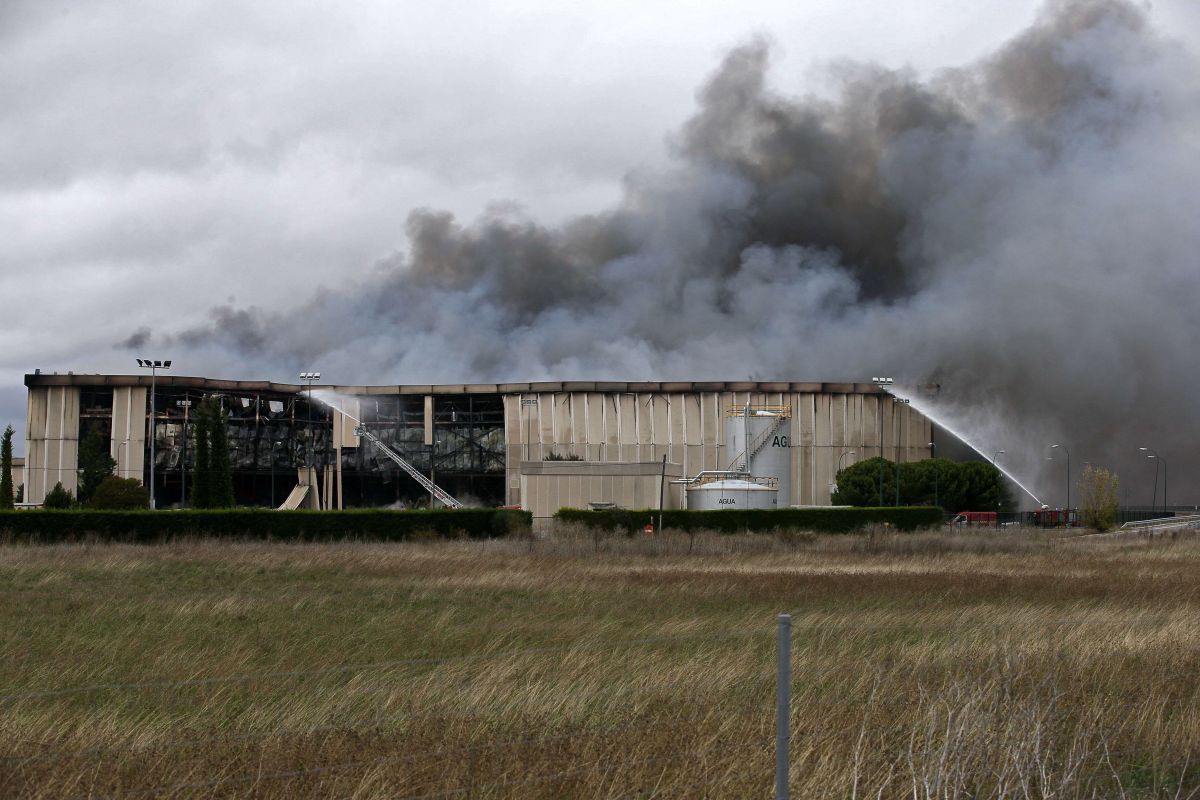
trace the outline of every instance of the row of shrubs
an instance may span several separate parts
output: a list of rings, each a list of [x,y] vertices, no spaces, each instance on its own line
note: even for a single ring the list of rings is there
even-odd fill
[[[532,516],[525,511],[506,509],[357,510],[336,511],[245,509],[161,511],[103,511],[84,509],[36,512],[0,511],[0,536],[21,541],[53,542],[87,539],[132,542],[153,542],[183,536],[296,540],[363,539],[389,541],[428,536],[450,538],[489,538],[530,530]]]
[[[663,529],[680,531],[711,530],[729,533],[752,532],[766,532],[779,529],[796,529],[827,533],[851,533],[873,524],[886,524],[904,532],[940,525],[944,520],[942,508],[936,507],[857,507],[852,508],[756,509],[738,509],[705,511],[685,510],[665,510],[661,512]],[[555,519],[568,523],[579,523],[589,527],[633,533],[650,524],[657,526],[660,512],[656,510],[610,510],[594,511],[564,508],[555,514]]]
[[[289,540],[363,539],[389,541],[428,536],[448,538],[488,538],[529,531],[532,520],[529,512],[511,509],[354,510],[336,511],[241,509],[162,511],[111,511],[78,509],[40,513],[0,511],[0,536],[9,539],[44,542],[96,539],[109,541],[148,542],[187,536]],[[733,533],[796,529],[830,533],[849,533],[873,524],[886,524],[905,532],[942,523],[942,510],[936,507],[864,508],[693,511],[667,510],[662,512],[664,528],[680,531],[712,530]],[[633,533],[658,522],[658,510],[595,510],[561,509],[555,519],[599,529]]]

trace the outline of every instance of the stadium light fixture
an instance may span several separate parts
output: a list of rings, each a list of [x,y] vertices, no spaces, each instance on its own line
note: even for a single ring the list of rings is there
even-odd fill
[[[315,450],[315,439],[312,428],[312,396],[313,382],[321,379],[321,373],[318,371],[306,371],[300,373],[300,379],[308,384],[309,399],[307,417],[308,437],[309,441],[307,449],[307,453],[306,466],[310,467],[314,466],[313,462]]]

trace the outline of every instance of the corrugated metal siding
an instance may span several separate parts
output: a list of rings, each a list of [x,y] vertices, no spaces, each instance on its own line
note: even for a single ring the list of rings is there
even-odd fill
[[[684,475],[693,475],[705,469],[727,469],[730,455],[724,448],[724,417],[727,409],[752,404],[790,405],[793,415],[787,432],[792,442],[792,503],[820,505],[830,503],[830,488],[839,467],[879,455],[879,414],[883,414],[885,457],[914,460],[928,457],[930,422],[906,404],[893,404],[890,396],[869,392],[754,392],[738,391],[607,393],[602,392],[515,394],[505,396],[511,504],[521,503],[520,481],[515,474],[521,459],[540,461],[552,451],[565,455],[573,454],[590,461],[655,461],[666,455],[671,462],[682,464]],[[599,493],[629,497],[629,502],[646,500],[636,487],[616,485]],[[594,498],[598,492],[588,478],[572,490]],[[526,429],[531,430],[531,446],[525,450]],[[521,399],[537,398],[536,405],[521,405]],[[598,476],[597,483],[625,480]],[[850,449],[855,455],[842,457]]]

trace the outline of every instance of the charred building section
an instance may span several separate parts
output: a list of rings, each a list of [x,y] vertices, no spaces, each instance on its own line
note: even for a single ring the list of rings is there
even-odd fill
[[[100,428],[119,476],[149,482],[150,430],[155,438],[155,492],[160,507],[183,506],[195,463],[194,416],[204,398],[215,398],[226,413],[235,499],[239,505],[275,506],[287,496],[307,466],[312,465],[324,486],[322,506],[333,508],[393,506],[412,507],[428,504],[428,496],[419,485],[374,448],[361,445],[353,433],[354,421],[338,405],[353,405],[354,416],[397,452],[457,496],[486,505],[504,502],[505,463],[502,397],[495,393],[414,393],[377,387],[347,392],[336,405],[320,401],[321,387],[314,396],[300,386],[167,376],[158,377],[151,414],[149,376],[47,375],[38,373],[25,377],[29,392],[26,451],[32,455],[25,467],[26,498],[36,504],[58,482],[73,493],[77,488],[78,446],[93,428]]]

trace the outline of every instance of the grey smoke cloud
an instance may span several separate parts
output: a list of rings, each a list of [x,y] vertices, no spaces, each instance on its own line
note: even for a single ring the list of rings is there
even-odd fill
[[[1185,47],[1161,36],[1140,7],[1124,0],[1065,0],[1050,3],[1030,27],[986,59],[930,77],[843,61],[827,68],[832,89],[820,97],[795,97],[769,89],[772,48],[758,39],[731,51],[697,95],[698,110],[672,139],[672,163],[631,174],[617,206],[552,226],[500,205],[467,223],[432,208],[413,211],[405,223],[408,251],[382,260],[373,278],[350,288],[323,291],[294,312],[218,307],[211,323],[174,334],[174,345],[233,352],[249,370],[339,363],[347,380],[412,382],[565,379],[863,378],[880,373],[943,385],[934,411],[975,434],[984,449],[1006,449],[1009,461],[1059,501],[1061,468],[1043,461],[1052,440],[1071,444],[1076,467],[1087,460],[1119,468],[1132,499],[1149,501],[1138,444],[1150,443],[1170,462],[1174,499],[1193,499],[1197,439],[1188,414],[1198,380],[1189,367],[1196,337],[1198,188],[1197,63]]]

